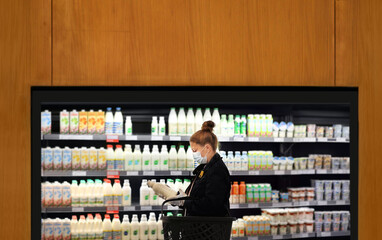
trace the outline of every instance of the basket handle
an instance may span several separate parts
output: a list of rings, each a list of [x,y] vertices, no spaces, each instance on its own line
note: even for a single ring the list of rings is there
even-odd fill
[[[164,204],[167,204],[165,203],[173,201],[186,200],[194,200],[195,198],[188,196],[184,196],[186,197],[174,198],[168,199],[163,202],[161,208],[161,212],[163,217],[164,216],[163,211]]]

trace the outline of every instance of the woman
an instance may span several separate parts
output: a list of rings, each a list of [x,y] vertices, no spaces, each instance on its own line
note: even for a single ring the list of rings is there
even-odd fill
[[[231,189],[229,172],[221,157],[216,151],[218,143],[216,135],[212,132],[215,125],[213,121],[207,121],[203,123],[202,128],[191,136],[190,141],[190,145],[193,152],[193,157],[200,165],[192,172],[195,176],[192,182],[186,191],[186,195],[190,196],[194,200],[186,200],[178,204],[181,207],[185,209],[185,216],[229,216],[229,205],[230,189]]]

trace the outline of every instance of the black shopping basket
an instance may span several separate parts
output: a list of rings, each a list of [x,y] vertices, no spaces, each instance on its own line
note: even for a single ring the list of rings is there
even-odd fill
[[[164,238],[166,240],[230,240],[231,235],[232,222],[236,219],[232,217],[200,217],[196,216],[174,217],[168,217],[164,216],[163,212],[163,208],[164,204],[171,201],[186,200],[192,199],[189,197],[181,197],[183,198],[171,199],[167,200],[162,203],[162,218]]]

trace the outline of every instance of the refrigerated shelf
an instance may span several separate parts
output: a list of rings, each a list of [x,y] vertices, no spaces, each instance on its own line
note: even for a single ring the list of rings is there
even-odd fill
[[[296,234],[276,235],[261,236],[235,237],[230,238],[233,240],[259,240],[288,239],[312,238],[327,237],[335,237],[346,236],[350,236],[350,231],[339,231],[337,232],[331,232],[311,233],[300,233]]]

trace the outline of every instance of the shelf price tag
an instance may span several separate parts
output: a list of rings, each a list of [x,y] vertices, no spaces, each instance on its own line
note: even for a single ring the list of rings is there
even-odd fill
[[[138,139],[137,136],[131,135],[127,135],[126,137],[125,135],[125,140],[133,140],[133,141]]]
[[[284,142],[284,138],[274,138],[274,142]]]
[[[258,171],[254,171],[252,170],[248,172],[248,175],[258,175],[261,173]]]
[[[119,136],[117,135],[106,135],[106,142],[117,143],[119,142]]]
[[[179,208],[177,206],[173,206],[169,205],[167,206],[167,210],[178,210]]]
[[[86,171],[72,171],[72,176],[86,176]]]
[[[321,232],[321,236],[326,237],[331,236],[331,232]]]
[[[120,175],[119,171],[115,170],[107,170],[107,178],[119,178]]]
[[[143,171],[143,175],[146,176],[154,176],[155,175],[154,171]]]
[[[283,235],[273,235],[273,239],[283,239]]]
[[[126,206],[122,209],[124,209],[124,211],[135,211],[135,207],[133,206]]]
[[[73,207],[72,210],[72,212],[84,212],[84,208],[82,207]]]
[[[225,142],[229,141],[229,137],[227,137],[221,136],[221,138],[220,136],[218,140],[221,142]]]
[[[118,214],[119,212],[119,207],[117,206],[110,206],[106,207],[106,213],[109,214]]]
[[[286,171],[280,170],[275,170],[274,173],[276,175],[283,175],[285,172]]]
[[[169,139],[171,141],[180,141],[181,140],[181,136],[170,136]]]
[[[137,171],[127,171],[126,174],[126,176],[138,176],[139,174],[139,172]]]
[[[170,171],[170,175],[175,176],[177,176],[182,175],[182,171]]]
[[[248,141],[251,142],[259,142],[259,138],[257,137],[248,137]]]
[[[163,139],[163,137],[161,136],[151,136],[151,140],[154,141],[162,141]]]
[[[244,137],[242,136],[234,136],[233,141],[244,141]]]
[[[141,206],[141,210],[144,211],[148,211],[152,210],[152,207],[150,206]]]
[[[345,200],[338,200],[337,202],[336,200],[336,205],[345,205],[345,203],[346,205]]]

